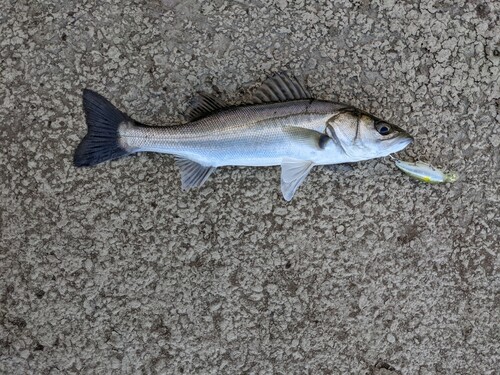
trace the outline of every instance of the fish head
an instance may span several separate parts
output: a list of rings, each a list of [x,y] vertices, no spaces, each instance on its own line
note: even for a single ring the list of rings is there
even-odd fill
[[[347,109],[335,115],[327,121],[327,133],[342,146],[347,155],[355,161],[364,160],[385,156],[400,151],[413,142],[413,137],[405,131],[397,126],[384,121],[364,112],[354,109]]]

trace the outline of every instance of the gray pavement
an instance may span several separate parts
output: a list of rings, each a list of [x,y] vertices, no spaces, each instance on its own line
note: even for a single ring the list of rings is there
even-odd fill
[[[496,1],[289,1],[163,0],[122,1],[2,0],[0,18],[0,374],[9,374],[399,374],[498,374],[500,333],[499,290],[500,3]],[[92,87],[141,122],[160,125],[179,124],[189,96],[198,90],[214,93],[231,103],[238,103],[268,74],[286,69],[304,78],[315,97],[350,103],[409,130],[417,140],[403,155],[408,161],[416,158],[460,173],[461,179],[453,185],[425,185],[398,172],[389,160],[373,160],[345,168],[316,168],[289,204],[279,196],[279,168],[220,168],[200,191],[181,192],[178,172],[169,156],[145,153],[89,169],[74,169],[71,155],[85,131],[80,90]]]

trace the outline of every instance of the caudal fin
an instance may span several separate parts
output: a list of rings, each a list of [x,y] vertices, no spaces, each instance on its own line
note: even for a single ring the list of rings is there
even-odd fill
[[[78,167],[89,166],[124,156],[130,153],[119,145],[119,125],[124,122],[134,122],[131,118],[119,110],[105,98],[99,94],[91,90],[85,89],[83,92],[83,104],[88,130],[86,135],[77,148],[74,155],[74,165]]]

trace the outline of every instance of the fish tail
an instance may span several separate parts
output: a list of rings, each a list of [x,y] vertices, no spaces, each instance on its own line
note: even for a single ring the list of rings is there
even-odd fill
[[[119,125],[126,122],[136,123],[128,116],[119,110],[105,98],[99,94],[86,88],[83,92],[83,105],[88,129],[87,133],[77,148],[74,154],[74,165],[78,167],[91,166],[127,155],[131,153],[120,144]]]

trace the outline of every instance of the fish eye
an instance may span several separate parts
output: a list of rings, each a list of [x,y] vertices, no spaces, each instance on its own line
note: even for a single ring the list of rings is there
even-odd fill
[[[376,129],[379,133],[380,134],[384,136],[389,134],[392,130],[390,125],[386,123],[380,122],[376,123],[375,126]]]

